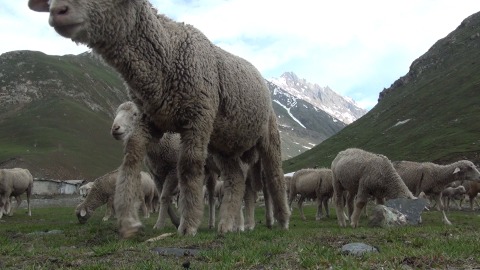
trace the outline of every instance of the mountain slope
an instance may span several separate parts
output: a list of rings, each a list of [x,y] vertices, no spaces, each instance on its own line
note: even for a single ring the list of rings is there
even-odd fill
[[[125,87],[118,74],[90,52],[79,55],[52,56],[30,51],[16,51],[0,55],[0,150],[0,167],[25,167],[30,169],[35,177],[48,177],[60,179],[76,179],[83,178],[92,179],[118,166],[122,157],[122,148],[121,143],[112,139],[109,132],[114,111],[121,102],[127,100]],[[272,95],[274,109],[277,115],[281,134],[283,159],[295,156],[309,149],[344,128],[345,124],[312,104],[294,96],[276,85],[267,81]]]
[[[284,162],[284,168],[287,172],[317,165],[330,167],[331,162],[338,152],[349,147],[357,147],[383,154],[394,160],[432,161],[442,163],[464,158],[468,158],[478,163],[480,150],[480,59],[480,13],[476,13],[464,20],[457,29],[431,47],[429,51],[413,62],[408,73],[382,92],[379,103],[364,116],[311,150]]]

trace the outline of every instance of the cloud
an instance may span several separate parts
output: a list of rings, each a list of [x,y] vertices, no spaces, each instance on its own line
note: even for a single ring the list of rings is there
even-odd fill
[[[181,0],[152,0],[153,5],[162,13],[178,21],[194,25],[218,46],[252,62],[266,78],[279,77],[283,72],[293,71],[300,77],[323,86],[330,86],[334,91],[352,98],[366,108],[371,108],[376,102],[379,92],[388,87],[397,79],[406,74],[411,63],[427,51],[435,42],[454,30],[467,16],[480,11],[480,1],[474,0],[453,1],[449,0],[413,0],[395,1],[373,0],[358,1],[354,0],[319,1],[303,0],[292,1],[280,0]],[[76,54],[89,49],[84,46],[78,46],[69,40],[58,36],[47,24],[48,16],[30,11],[24,1],[5,1],[0,9],[0,25],[15,25],[15,27],[1,27],[0,34],[1,39],[9,41],[0,43],[0,53],[12,50],[26,49],[43,51],[49,54]]]

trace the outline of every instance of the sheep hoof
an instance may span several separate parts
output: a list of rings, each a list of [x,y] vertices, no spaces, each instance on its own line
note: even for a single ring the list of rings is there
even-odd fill
[[[178,228],[178,234],[181,236],[195,236],[197,232],[198,231],[194,228],[187,228],[183,225],[180,225]]]
[[[139,222],[138,222],[129,227],[124,227],[119,230],[120,236],[125,239],[129,238],[133,236],[143,227],[141,223]]]

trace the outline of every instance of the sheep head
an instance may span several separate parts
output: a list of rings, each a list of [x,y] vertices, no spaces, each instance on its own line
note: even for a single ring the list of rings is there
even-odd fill
[[[112,125],[111,132],[112,136],[116,139],[125,141],[133,132],[138,125],[140,120],[140,113],[137,107],[134,103],[129,101],[122,104],[118,107],[115,118]]]
[[[480,173],[476,167],[471,161],[466,160],[462,160],[455,163],[454,170],[452,174],[454,175],[455,179],[462,180],[471,180],[475,181],[480,182]]]
[[[91,216],[93,212],[93,211],[86,207],[82,205],[79,205],[76,209],[76,215],[79,222],[79,223],[84,224],[87,222],[87,221]]]
[[[107,40],[111,40],[115,38],[122,38],[123,33],[127,35],[125,26],[128,25],[128,18],[133,18],[130,12],[135,9],[130,7],[138,1],[110,0],[94,1],[90,0],[29,0],[28,5],[31,10],[39,12],[49,12],[49,25],[54,28],[57,33],[64,37],[73,39],[73,41],[88,45],[92,45]],[[107,33],[117,33],[116,37],[109,36]]]

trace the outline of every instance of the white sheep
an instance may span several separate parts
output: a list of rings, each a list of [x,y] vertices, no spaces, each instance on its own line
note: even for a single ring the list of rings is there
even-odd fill
[[[93,181],[91,182],[89,182],[79,187],[79,191],[80,195],[84,198],[87,196],[91,189],[93,185]]]
[[[115,191],[116,187],[115,187],[119,172],[119,170],[117,169],[102,176],[94,180],[90,190],[84,201],[77,206],[75,212],[80,223],[86,223],[96,209],[101,206],[106,204],[106,211],[102,220],[107,221],[115,211],[113,206]],[[151,203],[154,193],[155,185],[150,175],[145,172],[140,172],[141,186],[141,195],[135,203],[136,210],[140,208],[143,214],[144,218],[148,218],[150,210],[148,206],[149,202]]]
[[[440,165],[429,162],[423,162],[401,161],[394,162],[395,169],[413,194],[417,195],[422,191],[429,197],[434,200],[442,213],[442,220],[444,224],[451,225],[451,223],[446,216],[442,199],[442,192],[447,185],[455,181],[462,180],[471,180],[480,181],[480,173],[472,162],[467,160],[462,160],[446,165]]]
[[[442,195],[443,203],[448,212],[449,209],[450,211],[450,202],[452,201],[454,202],[463,199],[466,192],[466,190],[464,186],[460,185],[461,186],[451,187],[447,187],[442,191]],[[457,204],[458,209],[462,209],[461,205]]]
[[[302,169],[294,173],[290,182],[289,204],[290,206],[297,195],[301,195],[298,202],[298,206],[302,220],[306,220],[302,206],[305,199],[312,199],[317,201],[317,207],[316,220],[320,220],[323,217],[322,204],[325,210],[325,214],[328,218],[329,216],[328,200],[333,196],[333,177],[331,169],[322,168],[320,169]]]
[[[176,22],[159,13],[147,0],[125,1],[120,3],[116,0],[54,0],[29,0],[28,6],[35,11],[50,12],[49,24],[61,35],[88,46],[121,74],[129,87],[129,94],[145,115],[145,131],[157,137],[166,132],[177,132],[181,134],[181,146],[178,164],[181,221],[178,229],[179,235],[195,235],[203,217],[202,190],[204,165],[208,152],[221,155],[223,162],[221,169],[226,182],[218,229],[219,234],[234,230],[235,216],[241,206],[245,182],[240,163],[252,148],[258,149],[274,209],[274,215],[281,227],[287,229],[290,215],[288,207],[282,168],[280,138],[269,90],[259,71],[247,61],[223,50],[210,42],[199,30],[190,25]],[[140,170],[143,156],[127,155],[124,160],[123,172],[117,187],[115,204],[119,214],[120,232],[125,236],[134,234],[141,225],[131,202],[138,192],[138,180],[134,176]],[[148,140],[139,138],[134,147],[144,153]]]
[[[154,177],[156,186],[160,194],[159,203],[159,213],[156,224],[154,226],[155,229],[161,229],[165,226],[165,222],[168,214],[173,224],[177,227],[179,226],[178,218],[171,206],[173,197],[178,189],[178,183],[177,166],[180,149],[180,138],[179,134],[166,133],[160,140],[151,139],[146,133],[148,143],[144,159],[145,165]],[[123,103],[117,108],[111,131],[112,136],[118,140],[122,140],[126,145],[130,145],[130,149],[136,149],[133,143],[135,139],[144,134],[136,131],[141,130],[141,114],[134,102],[127,101]],[[205,172],[205,177],[206,189],[210,190],[208,199],[210,208],[209,209],[210,216],[209,223],[210,228],[215,227],[215,213],[213,192],[217,178],[220,173],[218,168],[212,157],[206,159]],[[142,153],[134,152],[126,152],[127,155],[134,155],[141,157]],[[132,141],[132,136],[135,136]]]
[[[6,213],[11,216],[14,211],[11,206],[10,197],[15,197],[17,202],[15,210],[20,206],[21,202],[21,195],[25,193],[27,197],[27,201],[28,215],[31,216],[30,198],[31,196],[33,185],[33,177],[28,169],[18,168],[13,168],[11,169],[0,169],[0,218],[2,218],[3,214]]]
[[[344,193],[348,192],[347,197],[347,201],[352,228],[357,227],[361,211],[367,202],[370,195],[374,197],[379,204],[383,204],[385,199],[402,198],[415,198],[395,170],[390,160],[385,156],[368,152],[360,149],[351,148],[343,151],[339,152],[333,161],[331,167],[333,174],[333,183],[335,198],[338,223],[342,227],[346,226],[344,214],[339,214],[344,212]],[[355,205],[352,204],[355,198]]]

